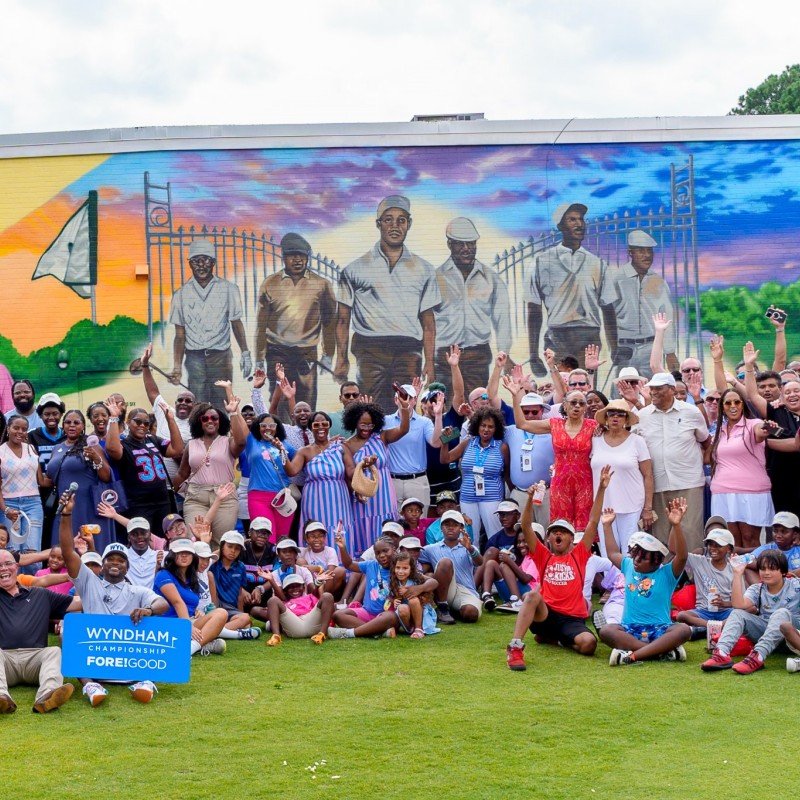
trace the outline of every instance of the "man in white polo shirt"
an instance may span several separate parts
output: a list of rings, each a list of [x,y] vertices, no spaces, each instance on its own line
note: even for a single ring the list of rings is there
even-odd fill
[[[126,549],[129,564],[126,579],[135,585],[152,589],[155,573],[160,565],[160,557],[163,557],[163,551],[158,551],[152,548],[152,536],[150,526],[147,520],[142,517],[135,517],[128,522],[126,527],[129,545]]]
[[[679,497],[685,497],[688,503],[682,526],[689,550],[701,549],[703,541],[703,489],[705,482],[703,467],[703,453],[712,443],[703,415],[695,406],[675,399],[675,380],[670,373],[656,373],[649,382],[652,403],[638,412],[639,420],[637,431],[643,435],[652,458],[654,479],[653,507],[658,517],[652,532],[663,542],[667,542],[670,526],[666,509],[668,502]]]
[[[188,387],[198,401],[206,401],[222,409],[225,399],[225,388],[214,386],[217,380],[233,380],[233,365],[230,339],[231,329],[241,351],[240,367],[245,378],[251,374],[253,369],[252,356],[248,349],[242,318],[243,312],[239,289],[234,283],[215,276],[216,255],[214,243],[206,239],[195,239],[190,244],[188,262],[194,276],[175,292],[172,299],[169,321],[175,325],[171,382],[179,384],[185,362]]]

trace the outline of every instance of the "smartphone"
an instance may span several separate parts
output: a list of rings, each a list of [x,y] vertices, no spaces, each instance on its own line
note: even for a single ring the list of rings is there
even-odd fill
[[[778,323],[782,323],[786,321],[787,315],[786,313],[777,309],[771,307],[766,310],[765,315],[766,318],[771,319]]]
[[[392,388],[402,400],[407,400],[409,397],[408,393],[396,382],[392,382]]]

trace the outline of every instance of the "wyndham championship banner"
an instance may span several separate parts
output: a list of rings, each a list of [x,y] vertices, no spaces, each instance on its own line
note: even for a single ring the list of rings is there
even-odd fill
[[[62,672],[64,676],[126,681],[149,680],[159,683],[187,683],[190,678],[190,658],[191,624],[188,620],[172,618],[145,617],[135,626],[128,616],[69,614],[64,618],[62,660]]]

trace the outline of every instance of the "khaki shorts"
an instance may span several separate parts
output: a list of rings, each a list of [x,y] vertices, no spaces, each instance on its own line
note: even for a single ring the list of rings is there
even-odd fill
[[[280,614],[280,624],[282,632],[290,638],[309,638],[321,631],[322,623],[322,613],[320,607],[316,607],[306,615],[298,616],[288,610]]]
[[[463,606],[468,605],[472,606],[477,609],[479,618],[482,612],[482,604],[477,594],[457,584],[454,578],[451,582],[448,592],[447,601],[451,609],[458,612]]]

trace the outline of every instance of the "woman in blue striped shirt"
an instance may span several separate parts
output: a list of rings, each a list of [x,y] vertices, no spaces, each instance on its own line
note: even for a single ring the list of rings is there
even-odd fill
[[[505,497],[504,480],[508,483],[509,453],[508,446],[503,442],[505,425],[500,410],[485,406],[474,413],[470,420],[468,430],[469,436],[451,450],[443,443],[440,450],[441,463],[450,463],[459,459],[462,476],[462,485],[460,495],[460,505],[462,513],[471,518],[477,542],[493,534],[499,526],[495,513],[499,504]],[[435,414],[441,414],[443,405],[440,398],[433,410]],[[481,527],[485,535],[481,537]]]

